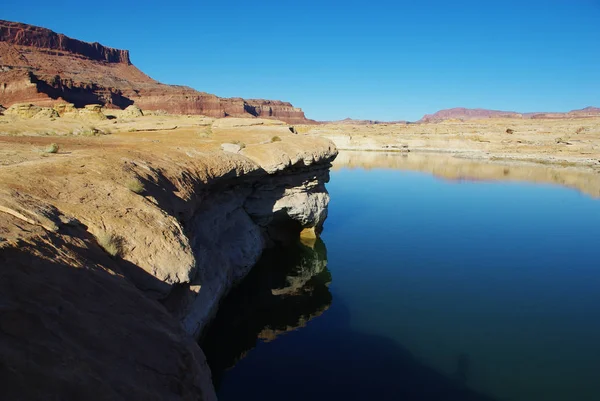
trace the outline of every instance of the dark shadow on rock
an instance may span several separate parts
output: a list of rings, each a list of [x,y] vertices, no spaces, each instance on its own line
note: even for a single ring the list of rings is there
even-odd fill
[[[138,274],[148,274],[131,263],[110,257],[95,244],[95,239],[81,227],[63,227],[58,231],[14,247],[0,249],[0,398],[8,400],[32,400],[201,399],[208,375],[203,363],[204,357],[195,343],[159,303],[148,298],[120,273],[123,266],[130,271],[139,270]]]
[[[62,99],[67,102],[73,104],[78,108],[82,108],[90,104],[98,104],[105,105],[109,103],[119,108],[124,109],[135,102],[123,95],[121,91],[103,87],[92,82],[85,84],[75,84],[69,79],[63,80],[58,74],[51,80],[40,78],[32,72],[29,72],[31,82],[35,84],[40,92],[44,93],[53,99]]]

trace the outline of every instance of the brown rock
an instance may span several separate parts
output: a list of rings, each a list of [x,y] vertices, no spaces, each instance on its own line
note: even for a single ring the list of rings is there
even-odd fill
[[[135,105],[131,105],[126,108],[122,114],[122,116],[131,117],[141,117],[144,115],[142,111],[138,106]]]
[[[84,228],[63,226],[60,233],[47,233],[40,227],[8,214],[0,213],[0,226],[16,224],[33,234],[18,246],[10,241],[0,242],[0,382],[3,400],[79,399],[94,400],[139,399],[157,400],[170,399],[216,400],[203,352],[160,305],[146,297],[125,278],[118,263],[102,252]]]
[[[198,114],[213,117],[224,117],[228,116],[273,118],[292,123],[309,123],[302,110],[286,102],[271,100],[231,98],[222,98],[183,86],[164,85],[146,75],[131,64],[128,51],[108,48],[96,43],[88,43],[69,38],[46,29],[25,24],[0,20],[0,103],[6,106],[16,103],[27,102],[45,106],[66,102],[73,103],[79,109],[89,104],[100,104],[105,107],[124,109],[133,104],[144,110],[162,110],[175,114]]]
[[[212,133],[219,141],[198,139],[197,128],[170,132],[167,141],[163,132],[117,133],[96,138],[63,136],[59,139],[61,152],[50,155],[33,151],[59,140],[51,136],[0,136],[0,156],[12,153],[0,170],[0,384],[2,399],[35,400],[46,399],[85,400],[215,400],[204,356],[192,336],[200,336],[225,294],[249,272],[265,248],[267,238],[278,239],[270,229],[283,220],[291,230],[323,224],[328,198],[324,185],[327,180],[329,164],[338,153],[329,141],[289,134],[277,143],[266,142],[273,134],[261,126]],[[221,141],[231,143],[243,136],[251,156],[222,152],[219,147]],[[272,164],[264,147],[288,153],[283,163]],[[129,185],[134,180],[141,188]]]

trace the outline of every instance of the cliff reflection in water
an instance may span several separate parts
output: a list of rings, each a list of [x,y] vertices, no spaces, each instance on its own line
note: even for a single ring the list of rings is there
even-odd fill
[[[546,164],[511,160],[477,160],[442,154],[384,152],[354,151],[340,151],[333,165],[333,169],[347,168],[404,170],[425,172],[444,179],[455,181],[518,181],[560,185],[578,190],[595,198],[600,198],[600,166],[587,167],[583,166],[570,166]]]
[[[330,306],[332,299],[328,286],[331,281],[331,275],[327,267],[327,257],[325,244],[320,240],[309,243],[298,243],[290,246],[273,248],[265,251],[261,259],[240,285],[231,291],[222,304],[215,319],[201,343],[212,371],[214,384],[218,387],[223,372],[231,367],[260,341],[272,341],[279,335],[303,326],[310,320],[320,315]]]

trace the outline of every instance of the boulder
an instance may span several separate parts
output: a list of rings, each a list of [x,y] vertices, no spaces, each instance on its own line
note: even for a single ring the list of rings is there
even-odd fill
[[[54,110],[58,113],[60,117],[67,116],[73,116],[73,117],[77,116],[78,112],[78,111],[72,103],[61,103],[54,106]]]
[[[52,108],[48,107],[41,107],[40,110],[31,118],[38,119],[47,119],[56,118],[60,117],[57,111]]]
[[[130,105],[122,112],[122,116],[125,117],[140,117],[144,116],[144,114],[140,108],[138,106],[134,105]]]
[[[226,152],[234,153],[238,153],[241,151],[242,147],[240,144],[230,143],[225,143],[221,144],[221,149]]]
[[[102,112],[102,106],[99,104],[90,104],[79,110],[79,116],[86,119],[95,120],[106,120],[107,118]]]

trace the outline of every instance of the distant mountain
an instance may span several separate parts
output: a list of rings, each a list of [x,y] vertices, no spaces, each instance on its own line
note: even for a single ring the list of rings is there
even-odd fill
[[[523,118],[527,119],[546,118],[556,118],[554,119],[568,118],[595,117],[600,116],[600,108],[591,106],[583,109],[566,112],[544,112],[522,113],[511,111],[503,111],[483,109],[455,108],[441,110],[433,114],[427,114],[418,122],[431,122],[442,121],[451,119],[464,120],[495,118]]]
[[[391,121],[369,120],[359,120],[350,118],[346,118],[346,119],[334,121],[327,121],[322,123],[326,123],[344,125],[366,125],[387,124],[405,124],[409,122],[405,121]]]

